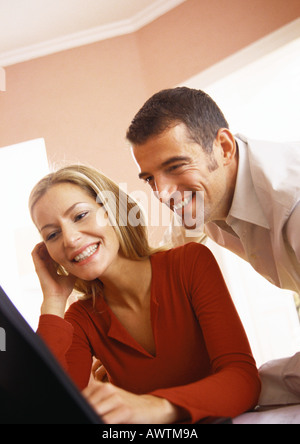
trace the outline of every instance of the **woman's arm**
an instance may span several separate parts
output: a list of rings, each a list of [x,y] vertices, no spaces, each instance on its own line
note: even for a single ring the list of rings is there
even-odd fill
[[[137,395],[119,388],[109,383],[103,383],[94,381],[83,391],[83,395],[101,417],[104,422],[110,424],[170,424],[187,418],[187,412],[176,406],[171,403],[166,399],[150,395]]]
[[[92,361],[92,354],[84,333],[80,326],[81,320],[77,323],[72,324],[64,319],[67,301],[73,290],[76,279],[73,275],[64,276],[57,274],[57,265],[50,257],[44,242],[40,242],[34,249],[32,253],[33,260],[43,293],[43,302],[41,308],[41,314],[37,332],[44,340],[56,358],[80,389],[86,387],[90,376]],[[74,343],[76,348],[75,354],[68,360],[68,352]]]
[[[84,330],[85,326],[84,324],[85,320],[79,317],[74,319],[74,315],[71,322],[55,315],[41,315],[40,318],[37,332],[43,339],[56,358],[58,360],[70,377],[80,390],[84,389],[88,384],[91,374],[93,355],[90,344],[87,338]]]
[[[210,376],[187,385],[168,389],[155,390],[151,395],[160,396],[189,411],[192,422],[196,422],[205,417],[234,417],[256,406],[260,391],[260,382],[257,369],[251,351],[247,337],[215,258],[206,247],[192,243],[186,250],[186,256],[184,262],[185,279],[193,308],[203,334],[206,346],[211,362],[212,372]]]

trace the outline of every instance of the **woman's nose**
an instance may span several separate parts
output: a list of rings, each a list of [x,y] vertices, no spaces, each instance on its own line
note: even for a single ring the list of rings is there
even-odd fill
[[[80,233],[74,228],[70,226],[66,226],[68,227],[64,227],[62,231],[63,233],[63,238],[64,246],[67,247],[72,247],[76,246],[80,239]]]

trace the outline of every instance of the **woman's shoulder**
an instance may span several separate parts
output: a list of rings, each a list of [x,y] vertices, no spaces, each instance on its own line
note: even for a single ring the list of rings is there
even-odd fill
[[[66,318],[80,319],[85,318],[87,314],[92,312],[93,310],[94,303],[93,302],[93,298],[87,298],[82,295],[78,295],[78,296],[74,298],[72,302],[69,306],[66,312],[65,317]]]
[[[208,247],[202,244],[195,242],[190,242],[183,245],[168,249],[164,249],[153,254],[151,257],[161,259],[167,258],[184,257],[195,257],[193,256],[199,257],[203,256],[204,257],[212,256],[212,254]]]
[[[161,271],[167,267],[174,269],[192,269],[196,266],[201,268],[210,262],[213,257],[212,253],[205,245],[194,242],[191,242],[186,244],[162,251],[157,252],[151,256],[151,260],[152,264],[156,265],[158,269],[161,269]]]

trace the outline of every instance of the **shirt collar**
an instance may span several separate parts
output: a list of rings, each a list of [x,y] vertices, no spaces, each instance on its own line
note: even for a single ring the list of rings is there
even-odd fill
[[[244,220],[244,221],[267,228],[269,228],[267,220],[264,214],[257,196],[253,183],[247,150],[248,150],[247,142],[243,136],[237,135],[236,139],[238,146],[238,150],[239,156],[237,178],[235,190],[232,205],[227,218],[226,221],[228,225],[232,225],[236,219]]]

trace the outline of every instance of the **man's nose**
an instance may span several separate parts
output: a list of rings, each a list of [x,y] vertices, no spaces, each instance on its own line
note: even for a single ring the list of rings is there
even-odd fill
[[[159,176],[154,179],[155,185],[155,187],[154,192],[157,198],[163,203],[168,205],[171,198],[177,190],[177,185],[175,182],[168,180],[161,176]]]

